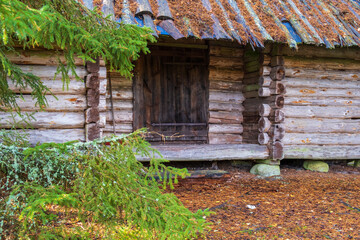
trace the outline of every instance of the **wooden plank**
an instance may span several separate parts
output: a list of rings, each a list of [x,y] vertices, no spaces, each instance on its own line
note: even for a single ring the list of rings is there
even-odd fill
[[[51,92],[55,95],[64,94],[78,94],[85,95],[86,92],[85,83],[81,81],[71,80],[68,87],[66,85],[65,86],[61,80],[42,80],[42,82],[45,86],[49,88]],[[10,89],[16,93],[31,94],[32,90],[29,86],[23,89],[22,90],[19,86],[15,86],[9,79],[8,81],[9,89]]]
[[[334,160],[349,159],[347,160],[354,159],[360,159],[360,145],[354,145],[348,146],[344,145],[330,146],[308,145],[284,145],[285,159],[302,159],[325,160]]]
[[[360,118],[360,107],[354,106],[348,106],[344,107],[336,106],[329,106],[325,107],[319,106],[285,106],[283,109],[284,112],[286,117],[303,118],[356,118]]]
[[[134,96],[133,91],[131,90],[126,89],[122,90],[114,90],[113,93],[113,100],[133,100]],[[108,96],[107,94],[107,98],[110,98],[109,94]]]
[[[243,117],[241,113],[239,112],[233,112],[215,111],[209,111],[209,123],[231,124],[237,124],[242,122],[243,121]]]
[[[326,69],[333,70],[356,70],[360,69],[360,62],[359,60],[328,58],[319,58],[321,57],[314,58],[294,57],[286,56],[285,58],[284,56],[285,64],[285,68],[306,68],[322,70]]]
[[[294,97],[286,96],[285,99],[285,105],[310,106],[339,106],[360,106],[360,98],[348,98],[328,97],[320,97],[322,98],[314,97]]]
[[[10,128],[13,126],[14,122],[18,124],[23,127],[29,128],[30,127],[35,128],[58,129],[67,129],[80,128],[84,127],[85,119],[84,112],[37,112],[30,115],[34,118],[26,119],[27,123],[20,120],[23,120],[15,113],[0,112],[0,128]]]
[[[208,135],[209,140],[209,144],[238,144],[242,142],[242,136],[239,134],[217,134],[209,133],[209,137]]]
[[[339,48],[331,49],[324,47],[315,46],[309,45],[299,45],[297,50],[296,51],[288,46],[284,46],[282,49],[282,54],[288,56],[294,56],[312,58],[312,57],[316,58],[320,57],[321,58],[336,58],[349,59],[360,60],[360,51],[359,49],[355,47],[349,48]]]
[[[87,106],[86,101],[86,97],[83,95],[59,95],[55,97],[51,95],[46,95],[46,100],[47,98],[48,105],[45,109],[45,111],[54,112],[60,111],[74,112],[83,111],[85,110]],[[23,95],[23,99],[17,98],[16,101],[18,105],[21,109],[23,111],[35,111],[40,109],[39,106],[35,106],[35,102],[36,102],[31,95]]]
[[[242,103],[245,99],[245,98],[241,92],[231,92],[229,91],[223,92],[211,90],[209,92],[209,102],[223,102],[238,103]]]
[[[359,98],[360,96],[360,88],[358,89],[345,89],[325,88],[315,88],[315,85],[314,87],[308,88],[295,88],[289,87],[288,86],[286,95],[289,96],[295,97],[304,96],[309,97],[307,96],[326,97],[330,97],[355,98]]]
[[[287,133],[360,133],[360,119],[320,119],[322,118],[317,119],[309,118],[305,119],[299,118],[289,118],[287,117],[284,122]]]
[[[243,86],[241,82],[236,82],[218,81],[210,81],[210,90],[224,90],[237,91],[241,92],[243,88]]]
[[[244,54],[244,49],[242,48],[235,48],[220,46],[210,46],[209,51],[210,49],[210,56],[216,56],[232,58],[241,58]],[[241,59],[237,59],[239,60]]]
[[[116,110],[114,111],[115,121],[117,123],[132,123],[133,121],[133,112],[130,110]],[[110,111],[108,111],[107,114],[107,122],[112,122],[112,116]]]
[[[301,88],[299,87],[306,88],[306,87],[311,88],[315,87],[318,88],[323,88],[344,89],[348,89],[355,88],[360,89],[360,81],[352,80],[342,80],[338,79],[334,80],[322,79],[320,75],[319,78],[315,75],[313,75],[313,78],[298,78],[300,77],[292,78],[287,78],[282,82],[287,85],[289,86],[287,87],[294,88]]]
[[[343,133],[287,133],[282,141],[284,144],[289,145],[299,144],[300,145],[356,145],[360,145],[360,133],[355,134]]]
[[[209,72],[209,78],[210,82],[213,81],[228,81],[233,82],[242,81],[242,80],[244,77],[244,71],[240,69],[224,69],[218,68],[220,69],[213,68],[212,69],[210,65]]]
[[[61,74],[58,74],[55,78],[55,74],[57,71],[57,67],[55,66],[50,66],[30,65],[20,65],[18,66],[22,71],[32,73],[39,77],[43,80],[52,80],[54,79],[61,80],[62,78]],[[76,73],[82,80],[88,73],[84,66],[80,67],[80,66],[76,68]],[[69,73],[69,78],[71,79],[75,79],[75,77],[70,71]]]
[[[243,61],[238,60],[240,59],[232,58],[220,57],[214,56],[210,56],[210,60],[209,65],[211,67],[219,68],[236,69],[242,69],[243,67]]]
[[[60,52],[48,50],[42,50],[38,49],[34,50],[30,50],[16,49],[16,53],[12,52],[5,52],[6,55],[10,61],[16,64],[23,65],[41,65],[56,66],[59,64],[59,60],[60,60],[62,64],[66,64],[66,61],[64,55]],[[74,60],[74,64],[78,66],[83,66],[85,65],[84,61],[80,58],[75,58]]]
[[[114,110],[132,110],[134,106],[133,101],[129,100],[114,100],[113,103]],[[107,108],[107,109],[111,109],[110,102],[109,98],[108,100],[107,98],[107,104],[106,102]]]
[[[131,123],[118,123],[120,124],[116,124],[115,128],[117,133],[129,133],[133,132],[133,127]],[[105,132],[103,133],[113,133],[113,127],[112,122],[107,122],[105,127],[103,131]]]
[[[10,131],[23,131],[29,135],[29,141],[32,146],[36,145],[38,143],[43,143],[50,142],[61,143],[74,140],[85,141],[85,131],[82,127],[81,129],[45,129],[23,130],[7,130]]]
[[[190,144],[184,145],[158,145],[152,146],[156,149],[162,154],[164,158],[173,161],[210,161],[233,160],[241,160],[262,159],[266,159],[268,156],[268,151],[266,146],[260,146],[257,144],[233,144],[211,145],[207,144],[195,145]],[[145,157],[137,156],[138,161],[149,161],[149,159]]]
[[[337,80],[353,80],[355,81],[360,80],[360,71],[349,71],[327,70],[329,69],[324,70],[320,70],[305,68],[294,67],[292,68],[286,68],[286,78],[297,78],[306,79]]]
[[[209,135],[210,133],[227,134],[240,134],[243,132],[243,128],[241,124],[209,124]]]
[[[215,102],[209,102],[209,111],[225,111],[230,112],[235,111],[240,112],[244,111],[244,106],[243,108],[242,104],[237,103],[233,103]]]

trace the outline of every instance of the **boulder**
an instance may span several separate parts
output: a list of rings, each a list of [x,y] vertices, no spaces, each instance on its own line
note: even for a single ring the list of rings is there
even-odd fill
[[[314,161],[306,160],[308,161],[304,161],[303,166],[305,169],[318,172],[328,172],[329,170],[329,165],[326,163],[322,161]]]
[[[251,168],[250,173],[264,177],[268,177],[281,175],[280,174],[280,166],[276,165],[260,164],[256,164]]]

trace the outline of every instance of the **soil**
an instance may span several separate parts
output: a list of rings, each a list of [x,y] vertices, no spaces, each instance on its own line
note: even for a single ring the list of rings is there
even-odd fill
[[[204,239],[360,239],[360,169],[347,166],[343,163],[342,165],[331,165],[329,173],[318,173],[304,170],[300,167],[286,166],[281,166],[281,178],[275,177],[262,179],[250,174],[247,168],[240,169],[228,168],[230,174],[220,179],[185,179],[180,181],[173,192],[178,196],[185,206],[193,210],[208,208],[215,213],[207,219],[212,224]]]

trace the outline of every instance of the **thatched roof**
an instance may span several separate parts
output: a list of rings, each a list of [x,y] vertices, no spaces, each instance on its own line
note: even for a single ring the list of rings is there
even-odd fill
[[[83,0],[88,7],[98,6],[106,15],[113,14],[116,20],[129,24],[144,25],[153,29],[157,35],[169,35],[175,39],[192,36],[202,39],[231,39],[243,44],[249,43],[258,47],[263,46],[265,41],[286,42],[293,48],[300,42],[308,44],[324,45],[331,48],[335,46],[360,46],[360,0],[114,0]]]

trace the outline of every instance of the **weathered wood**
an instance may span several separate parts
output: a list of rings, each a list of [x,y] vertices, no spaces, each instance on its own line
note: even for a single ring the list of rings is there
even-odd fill
[[[100,138],[100,128],[98,124],[96,123],[90,123],[85,125],[85,131],[86,141],[92,141],[96,139]]]
[[[94,62],[87,61],[86,64],[86,70],[90,73],[98,73],[100,69],[100,61],[98,57]]]
[[[100,87],[100,83],[99,76],[98,72],[94,73],[91,73],[89,74],[85,77],[86,81],[85,79],[85,84],[86,88],[99,89]]]
[[[287,90],[287,96],[297,97],[300,96],[306,96],[327,97],[332,97],[353,98],[359,98],[360,94],[360,88],[356,89],[344,89],[324,88],[314,88],[316,87],[308,88],[296,88],[288,87]]]
[[[210,133],[208,134],[209,144],[238,144],[242,142],[242,136],[239,134],[218,134]]]
[[[132,110],[134,106],[133,101],[129,100],[114,100],[113,102],[114,110]],[[110,104],[109,98],[106,104],[107,105],[107,109],[111,109]]]
[[[224,92],[215,91],[211,90],[213,91],[209,91],[209,102],[213,102],[211,101],[218,102],[223,102],[238,103],[242,103],[245,99],[245,98],[241,92],[232,92],[228,91]]]
[[[349,98],[329,97],[321,97],[319,98],[315,96],[313,97],[296,97],[286,96],[285,99],[285,105],[297,105],[304,106],[308,105],[317,106],[360,106],[360,98]]]
[[[246,99],[243,103],[244,107],[248,110],[251,111],[260,110],[259,108],[261,104],[267,104],[272,108],[280,108],[284,107],[284,96],[280,95],[276,95],[274,96],[273,96],[265,98],[261,98],[257,99],[258,98],[250,99]]]
[[[95,123],[99,121],[100,119],[99,110],[100,109],[96,107],[93,107],[86,109],[85,114],[85,123]]]
[[[132,100],[134,97],[133,91],[127,89],[125,90],[114,90],[113,93],[113,99],[116,100]],[[109,95],[107,95],[107,98],[109,98]]]
[[[271,59],[270,63],[271,67],[282,66],[284,65],[284,58],[281,56],[272,56]]]
[[[82,111],[86,109],[86,100],[85,96],[81,95],[57,95],[59,96],[46,95],[46,98],[48,105],[45,109],[46,111],[53,112],[58,111],[75,112]],[[31,95],[23,95],[23,99],[19,98],[15,99],[18,105],[21,109],[23,111],[35,111],[40,109],[39,106],[35,106],[35,102],[36,102]]]
[[[234,48],[219,46],[210,46],[209,51],[210,49],[210,56],[218,56],[232,58],[241,58],[244,54],[244,49],[242,48]]]
[[[261,145],[267,145],[269,143],[270,139],[269,135],[266,133],[259,133],[258,136],[258,143]]]
[[[108,81],[107,79],[98,79],[100,80],[99,89],[99,94],[102,95],[106,95],[107,91]]]
[[[360,61],[356,60],[346,59],[341,59],[321,58],[319,57],[315,58],[293,57],[288,56],[284,57],[285,62],[284,65],[287,68],[306,68],[322,70],[326,69],[333,70],[356,70],[360,69]]]
[[[209,65],[209,78],[210,82],[213,81],[229,81],[233,82],[242,81],[242,80],[244,77],[244,71],[240,69],[226,69],[218,68],[220,69],[210,67]]]
[[[360,145],[360,134],[358,133],[354,134],[344,133],[287,133],[283,139],[283,143],[289,145],[297,144],[302,145],[308,144],[309,145]]]
[[[218,124],[218,123],[223,124],[235,124],[240,123],[243,121],[243,117],[241,113],[242,112],[233,112],[215,111],[209,111],[209,123],[213,123]]]
[[[209,102],[209,111],[226,111],[230,112],[234,111],[241,112],[245,109],[244,108],[241,103],[235,103],[217,102]]]
[[[87,106],[90,107],[98,107],[100,102],[100,95],[98,90],[96,89],[88,89],[87,92],[86,96],[87,102]]]
[[[356,81],[360,80],[360,72],[358,71],[350,71],[326,70],[317,70],[313,69],[303,68],[293,67],[295,68],[287,68],[286,71],[286,77],[289,78],[294,78],[309,79],[314,80],[312,79],[331,80],[352,80]]]
[[[269,119],[266,117],[261,117],[258,123],[258,128],[259,132],[267,132],[269,131],[271,127],[271,123]]]
[[[216,81],[210,81],[210,90],[226,90],[235,91],[239,91],[241,92],[243,88],[243,86],[241,82],[234,82]]]
[[[324,119],[318,118],[320,119],[306,118],[289,118],[287,117],[284,122],[286,129],[287,133],[341,133],[360,133],[360,119]]]
[[[61,143],[74,140],[85,141],[85,132],[84,128],[80,128],[82,129],[36,129],[20,130],[19,131],[23,131],[29,135],[29,141],[32,146],[36,145],[38,143],[42,144],[40,143],[52,142]],[[11,131],[18,131],[18,130],[8,130]]]
[[[273,80],[268,76],[263,76],[265,77],[260,77],[259,80],[259,85],[263,87],[270,87],[271,84]]]
[[[61,74],[58,74],[55,78],[55,75],[57,71],[57,67],[55,66],[50,66],[30,65],[20,65],[18,66],[22,71],[35,74],[37,76],[43,80],[51,80],[55,79],[57,80],[61,80],[62,78]],[[85,68],[86,67],[80,67],[80,66],[75,69],[75,73],[79,76],[78,77],[82,79],[88,74]],[[69,70],[69,78],[71,79],[75,79],[75,77]]]
[[[360,118],[360,107],[354,106],[348,106],[344,107],[338,106],[328,106],[324,107],[318,106],[285,106],[283,109],[284,112],[286,117],[303,118]]]
[[[273,160],[282,160],[284,157],[284,144],[282,142],[276,141],[275,142],[271,144],[269,148],[270,153],[270,158]]]
[[[83,112],[38,112],[30,114],[34,118],[26,119],[27,122],[22,121],[22,119],[16,113],[12,113],[0,112],[0,124],[1,128],[11,128],[14,124],[19,125],[23,127],[40,128],[51,129],[67,129],[80,128],[84,127],[85,121],[85,117]],[[30,126],[27,125],[30,124]]]
[[[72,80],[70,82],[68,86],[68,88],[61,80],[57,79],[59,80],[42,80],[42,82],[45,86],[49,88],[51,92],[55,95],[64,94],[76,94],[85,95],[86,90],[85,87],[85,83],[80,81]],[[7,81],[10,89],[16,93],[30,94],[33,90],[28,86],[25,88],[21,89],[20,87],[16,86],[9,80]]]
[[[211,56],[210,59],[209,66],[217,68],[238,69],[242,69],[243,67],[243,62],[239,60],[237,60],[233,58],[219,57],[215,56]]]
[[[241,124],[209,124],[209,128],[208,132],[210,133],[225,134],[240,134],[243,132],[243,128]]]
[[[257,144],[234,144],[212,145],[158,145],[152,146],[161,153],[164,158],[173,161],[209,161],[234,160],[266,159],[268,156],[268,149],[264,146],[260,146]],[[141,156],[137,156],[138,161],[149,161],[150,159]]]
[[[308,45],[299,45],[297,51],[295,51],[291,48],[287,46],[284,46],[282,50],[282,54],[288,56],[294,56],[312,58],[336,58],[349,59],[360,60],[360,53],[359,49],[355,47],[347,48],[339,48],[331,49],[323,47]]]
[[[270,85],[270,91],[272,95],[280,94],[281,95],[286,93],[286,89],[285,85],[281,82],[277,81],[273,81]]]
[[[270,88],[265,87],[261,87],[260,89],[259,87],[258,94],[260,97],[267,97],[271,96],[271,92]]]
[[[269,116],[271,113],[272,108],[271,107],[269,104],[260,104],[259,109],[259,115],[265,117]]]
[[[357,79],[351,80],[327,79],[323,79],[322,76],[313,75],[313,77],[311,78],[298,78],[300,77],[292,78],[288,77],[282,82],[292,88],[301,88],[299,87],[306,88],[314,88],[312,87],[321,88],[343,89],[345,89],[360,88],[360,81],[355,80]]]
[[[116,133],[129,133],[133,132],[133,127],[131,123],[117,123],[115,129],[116,129]],[[104,129],[104,133],[113,133],[113,127],[112,122],[107,122],[107,123]]]
[[[130,110],[115,110],[114,112],[115,118],[115,122],[118,123],[132,123],[133,119],[133,112]],[[110,112],[108,110],[107,115],[107,120],[108,122],[112,122],[112,117]]]
[[[282,140],[285,136],[285,125],[283,124],[275,124],[273,125],[272,125],[268,132],[269,136],[272,140],[273,141],[282,141]]]
[[[348,159],[346,160],[355,159],[360,159],[360,145],[356,146],[356,145],[349,146],[343,145],[330,146],[308,145],[284,145],[285,159],[302,159],[325,160],[335,160]]]
[[[285,77],[285,68],[282,66],[278,66],[276,67],[272,67],[269,74],[270,78],[275,81],[280,81],[284,79]],[[265,70],[265,67],[264,68]],[[265,74],[264,75],[265,77]]]

